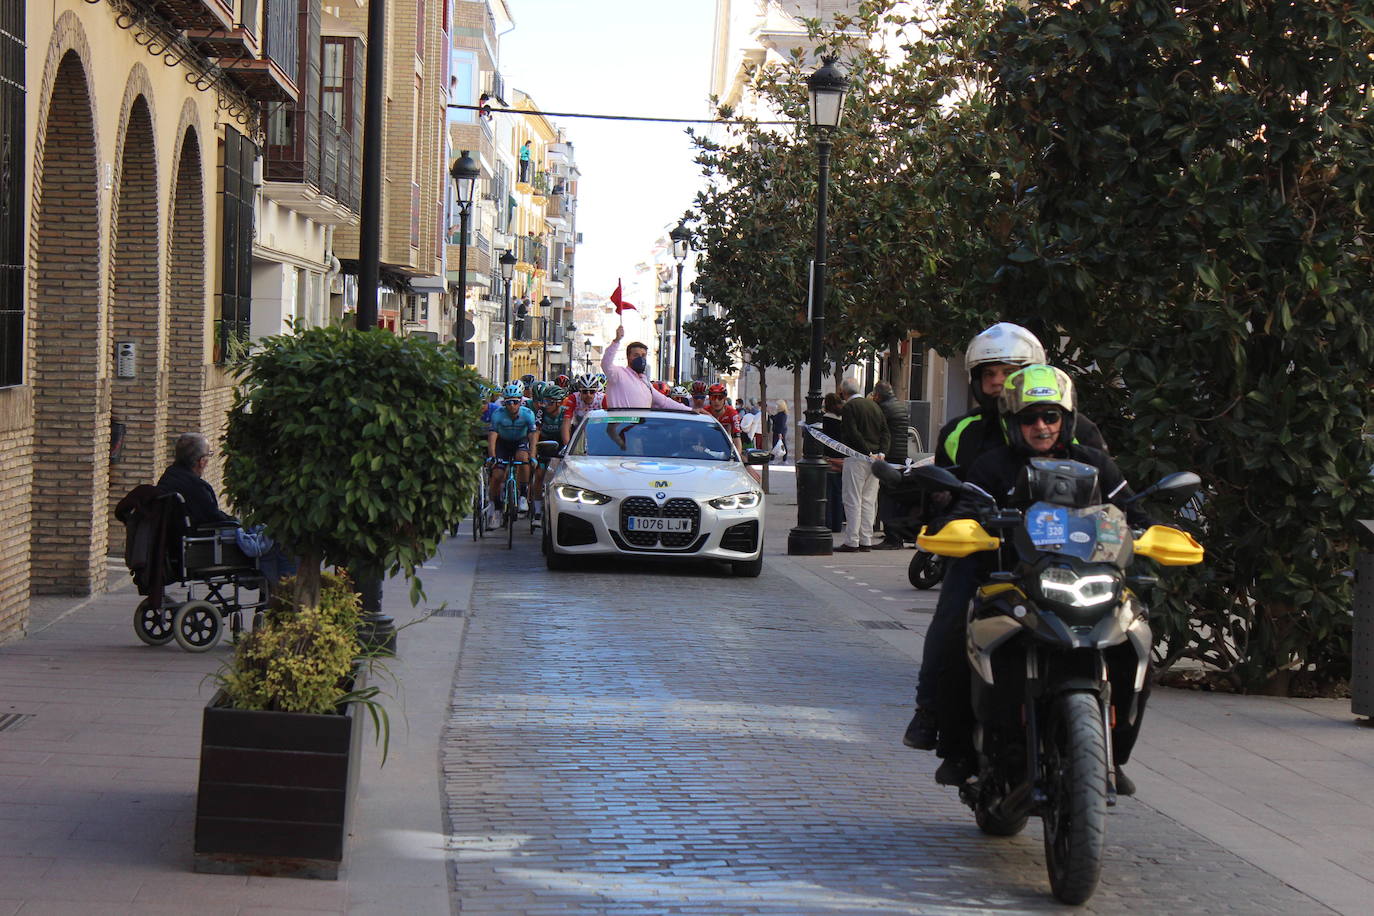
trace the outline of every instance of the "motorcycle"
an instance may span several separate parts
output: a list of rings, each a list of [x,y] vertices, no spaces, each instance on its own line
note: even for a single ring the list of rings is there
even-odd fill
[[[903,476],[907,468],[876,460],[873,465],[873,472],[885,486],[884,493],[889,496],[904,526],[909,526],[908,530],[916,531],[944,505],[943,494],[934,494]],[[943,580],[947,564],[945,558],[917,547],[908,565],[908,580],[915,589],[926,590],[934,588]],[[913,469],[931,461],[928,457],[924,462],[910,465]],[[940,502],[934,507],[931,502]]]
[[[995,569],[977,592],[968,612],[966,655],[971,671],[977,775],[958,790],[984,833],[1005,836],[1019,833],[1033,814],[1042,818],[1046,863],[1053,895],[1066,904],[1080,904],[1092,896],[1098,882],[1105,842],[1106,808],[1117,804],[1116,775],[1111,736],[1118,714],[1133,722],[1146,681],[1151,645],[1148,611],[1142,599],[1158,581],[1156,576],[1131,569],[1135,557],[1147,557],[1165,566],[1201,563],[1204,549],[1187,532],[1157,524],[1135,537],[1122,510],[1099,499],[1096,467],[1070,460],[1032,459],[1017,489],[1031,501],[1027,510],[1000,508],[992,495],[938,467],[909,468],[907,477],[932,490],[974,495],[981,507],[977,518],[954,519],[934,533],[923,527],[917,544],[941,557],[962,557],[987,550],[996,556]],[[1182,472],[1167,476],[1133,498],[1159,497],[1179,507],[1201,487],[1197,474]],[[1130,686],[1129,696],[1112,697],[1113,673],[1117,684]]]

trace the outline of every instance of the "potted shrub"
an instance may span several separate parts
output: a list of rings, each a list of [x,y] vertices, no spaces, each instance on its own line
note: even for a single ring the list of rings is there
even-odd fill
[[[359,599],[348,579],[321,573],[326,563],[364,578],[403,573],[411,580],[412,601],[420,595],[415,569],[435,553],[443,534],[469,507],[481,458],[476,432],[480,423],[479,377],[450,349],[424,340],[336,326],[258,340],[255,351],[236,367],[241,379],[225,433],[226,491],[247,524],[258,523],[301,559],[290,592],[238,646],[232,663],[216,677],[221,688],[204,712],[200,784],[196,814],[195,869],[336,878],[343,852],[351,786],[357,777],[360,710],[370,711],[383,741],[388,721],[374,699],[378,690],[360,682]]]
[[[351,583],[341,574],[324,574],[315,607],[296,605],[292,579],[287,581],[258,626],[239,640],[232,660],[213,676],[220,688],[203,713],[201,764],[196,810],[194,867],[198,871],[337,878],[358,770],[361,708],[371,711],[379,741],[388,738],[388,717],[375,699],[379,688],[364,685],[358,626],[361,606]]]

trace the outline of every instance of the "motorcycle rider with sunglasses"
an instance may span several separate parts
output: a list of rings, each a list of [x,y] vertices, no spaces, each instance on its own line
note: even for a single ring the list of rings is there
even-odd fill
[[[970,412],[947,423],[940,431],[935,451],[935,462],[961,477],[982,454],[1005,445],[1008,440],[998,413],[998,399],[1007,376],[1023,367],[1047,362],[1044,347],[1031,331],[1015,323],[998,322],[978,334],[968,344],[965,361],[974,408]],[[916,710],[902,738],[905,746],[930,751],[937,747],[936,687],[942,667],[950,664],[962,671],[962,646],[956,635],[976,586],[977,561],[971,557],[948,562],[936,607],[925,637],[916,691]],[[1107,447],[1098,428],[1087,417],[1078,416],[1074,435],[1079,443],[1105,451]],[[934,500],[945,494],[932,494]]]
[[[1133,495],[1117,465],[1106,452],[1076,442],[1076,403],[1073,384],[1066,372],[1039,363],[1019,370],[1006,377],[998,402],[998,415],[1008,443],[981,454],[967,470],[964,480],[988,492],[1003,508],[1026,508],[1030,502],[1016,491],[1031,458],[1065,458],[1097,467],[1102,498],[1122,509],[1133,527],[1148,527],[1150,517],[1128,499]],[[935,777],[940,784],[957,785],[973,775],[976,767],[973,747],[969,673],[961,658],[957,664],[946,664],[939,672],[936,688],[939,737],[937,752],[944,759]],[[1118,710],[1112,732],[1118,795],[1134,795],[1134,785],[1119,769],[1127,762],[1139,729],[1149,691],[1149,677],[1134,710]],[[1134,665],[1119,665],[1112,668],[1128,681],[1113,685],[1113,697],[1131,697]],[[966,493],[955,502],[951,517],[976,517],[980,507],[974,497]],[[953,634],[954,645],[963,645],[966,619],[961,613]],[[976,567],[984,562],[974,553]]]

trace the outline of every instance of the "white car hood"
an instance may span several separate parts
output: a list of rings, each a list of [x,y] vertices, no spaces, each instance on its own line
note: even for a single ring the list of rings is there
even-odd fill
[[[678,497],[708,499],[761,488],[740,462],[699,462],[670,459],[570,456],[564,460],[555,479],[556,483],[585,487],[612,496],[665,493],[668,498]]]

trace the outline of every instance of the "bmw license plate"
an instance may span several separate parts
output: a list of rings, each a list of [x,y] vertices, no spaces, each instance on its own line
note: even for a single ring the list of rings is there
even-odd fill
[[[684,518],[669,518],[630,516],[627,520],[627,530],[632,531],[673,533],[678,532],[686,532],[691,530],[691,520]]]

